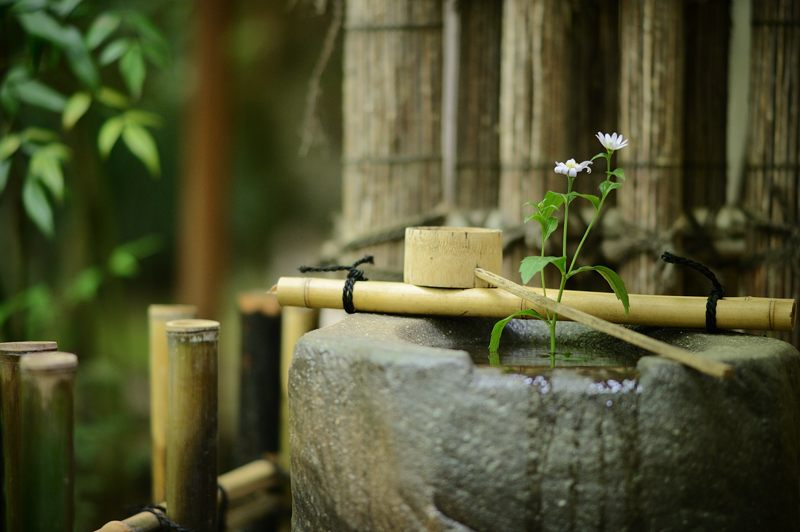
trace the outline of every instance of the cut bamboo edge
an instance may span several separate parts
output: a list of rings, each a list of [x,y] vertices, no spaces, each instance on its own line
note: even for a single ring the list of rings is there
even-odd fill
[[[734,374],[734,368],[728,364],[714,360],[700,357],[689,351],[660,341],[637,332],[599,318],[535,293],[532,289],[519,285],[500,276],[476,267],[475,275],[505,291],[509,292],[517,296],[531,301],[540,307],[614,337],[652,352],[663,357],[673,360],[707,375],[718,378],[731,378]]]
[[[247,524],[245,519],[237,519],[238,523],[234,524],[231,517],[238,512],[243,512],[251,518],[260,516],[256,508],[250,508],[252,498],[254,505],[270,510],[271,506],[265,498],[269,494],[264,491],[280,484],[280,473],[278,467],[269,459],[259,459],[230,471],[218,477],[218,483],[226,492],[228,499],[228,512],[225,517],[227,527],[242,526]],[[160,530],[161,524],[157,516],[152,511],[141,511],[121,521],[111,521],[95,532],[148,532]],[[158,505],[164,507],[165,503]]]
[[[412,315],[503,318],[517,311],[536,307],[528,297],[523,298],[495,288],[475,288],[459,289],[422,287],[406,283],[374,281],[356,282],[353,289],[353,303],[358,312],[367,312]],[[703,297],[629,294],[630,312],[626,315],[621,304],[612,293],[565,290],[561,303],[609,322],[620,324],[683,328],[705,328],[707,298]],[[796,320],[796,301],[792,299],[735,297],[718,300],[716,313],[718,329],[728,329],[792,331]],[[273,289],[281,305],[314,308],[342,308],[343,280],[303,277],[281,277]],[[527,288],[526,294],[542,295],[541,289]]]

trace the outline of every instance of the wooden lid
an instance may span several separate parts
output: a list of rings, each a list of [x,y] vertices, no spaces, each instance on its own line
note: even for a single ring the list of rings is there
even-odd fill
[[[204,319],[180,319],[166,322],[166,329],[167,333],[180,334],[184,333],[187,334],[203,333],[208,332],[218,332],[220,327],[220,323],[216,321]]]
[[[56,351],[58,345],[53,341],[23,341],[19,342],[8,342],[0,343],[0,353],[14,355],[22,355],[28,353],[46,352],[51,351]]]

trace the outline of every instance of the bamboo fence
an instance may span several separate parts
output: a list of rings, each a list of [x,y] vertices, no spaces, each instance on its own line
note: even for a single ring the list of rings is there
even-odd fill
[[[755,225],[749,236],[748,246],[755,266],[744,279],[745,292],[796,298],[800,297],[800,174],[800,3],[790,0],[766,0],[752,3],[752,56],[750,78],[750,119],[745,180],[744,206]],[[800,346],[800,334],[796,330],[788,339]]]
[[[391,2],[377,2],[369,0],[350,0],[346,2],[344,36],[343,138],[343,239],[354,240],[373,230],[394,225],[397,221],[432,211],[442,202],[441,156],[442,77],[442,0],[399,0]],[[387,242],[365,248],[387,269],[400,271],[402,264],[402,244]]]
[[[166,504],[171,519],[189,529],[208,531],[215,530],[217,525],[217,480],[218,378],[218,345],[219,323],[211,320],[188,319],[171,321],[166,324],[169,350],[169,384],[168,389],[169,411],[167,442]]]
[[[21,481],[23,474],[21,466],[22,433],[20,407],[20,374],[19,363],[22,356],[34,353],[52,352],[57,350],[56,342],[47,341],[43,342],[10,342],[0,343],[0,426],[2,434],[2,486],[3,490],[2,521],[0,528],[8,532],[22,531],[19,510],[22,504]]]
[[[56,530],[72,530],[74,521],[74,443],[73,439],[74,423],[74,378],[78,363],[76,355],[70,353],[50,352],[25,355],[20,360],[21,418],[21,490],[22,498],[12,511],[20,513],[21,530],[33,532]]]

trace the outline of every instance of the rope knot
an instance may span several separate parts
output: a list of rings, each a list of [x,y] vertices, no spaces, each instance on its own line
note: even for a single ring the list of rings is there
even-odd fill
[[[689,267],[702,274],[713,284],[707,300],[706,309],[706,330],[711,333],[717,332],[716,317],[716,311],[717,301],[724,298],[724,288],[714,273],[708,267],[701,263],[684,257],[677,256],[665,250],[660,258],[665,262]]]
[[[364,271],[357,267],[365,263],[374,264],[374,257],[370,255],[366,255],[351,265],[335,265],[314,267],[306,266],[301,266],[297,269],[302,273],[315,272],[324,272],[347,271],[347,275],[344,286],[342,298],[344,310],[349,314],[354,314],[356,310],[353,304],[353,289],[355,282],[369,280],[364,276]]]

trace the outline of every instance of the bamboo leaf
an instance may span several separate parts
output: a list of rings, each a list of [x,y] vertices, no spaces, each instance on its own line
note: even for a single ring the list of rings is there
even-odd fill
[[[154,139],[147,130],[136,124],[127,123],[122,132],[122,136],[123,140],[133,154],[143,162],[153,176],[158,176],[160,172],[159,158],[157,148]]]
[[[66,103],[66,98],[58,92],[46,85],[36,80],[30,79],[17,84],[13,89],[18,99],[29,104],[55,112],[61,113]]]
[[[521,262],[519,270],[523,283],[526,284],[538,273],[542,270],[549,264],[554,263],[560,260],[563,262],[563,257],[545,256],[529,256],[524,258]]]
[[[79,119],[84,115],[91,105],[91,96],[85,92],[78,92],[71,96],[67,102],[62,115],[62,124],[64,128],[68,130],[72,128]]]
[[[130,47],[122,57],[119,63],[119,70],[132,96],[137,99],[141,96],[142,89],[146,74],[146,69],[141,48],[138,44]]]
[[[162,118],[154,113],[133,109],[125,113],[125,120],[128,122],[137,124],[142,126],[153,127],[159,127],[164,124]]]
[[[52,43],[62,48],[69,47],[69,39],[67,30],[58,22],[52,17],[42,10],[38,10],[31,12],[21,13],[17,15],[18,20],[27,33],[34,36]]]
[[[31,158],[29,169],[29,173],[32,178],[40,181],[53,195],[57,200],[63,199],[64,183],[63,173],[60,162],[61,157],[58,154],[56,150],[49,150],[45,147],[36,151]]]
[[[542,320],[546,319],[541,314],[531,309],[516,312],[505,318],[496,322],[491,332],[489,348],[490,353],[496,353],[499,349],[502,333],[506,325],[513,319],[525,316],[533,317]]]
[[[23,186],[23,205],[28,216],[44,235],[51,238],[53,234],[53,213],[44,191],[37,181],[28,175]]]
[[[89,301],[95,297],[103,279],[101,271],[97,267],[92,267],[86,269],[79,273],[77,277],[68,285],[65,291],[65,297],[74,304]]]
[[[108,269],[114,276],[126,278],[133,277],[139,270],[139,264],[137,258],[130,252],[122,248],[118,248],[113,251],[108,263]]]
[[[119,27],[121,19],[118,14],[108,13],[101,13],[94,21],[86,35],[85,41],[87,46],[90,50],[94,50],[114,32]]]
[[[113,41],[106,46],[100,55],[99,60],[100,64],[104,66],[114,62],[125,54],[131,46],[131,41],[126,38],[121,38]]]
[[[583,266],[570,273],[568,277],[571,277],[580,273],[588,271],[595,271],[601,275],[604,278],[611,288],[616,296],[623,305],[626,315],[629,311],[629,300],[628,293],[623,280],[614,270],[605,266]]]
[[[10,157],[19,149],[21,142],[20,136],[17,134],[9,134],[0,138],[0,160],[4,160]]]
[[[100,153],[103,157],[108,157],[113,147],[116,143],[122,131],[125,124],[121,117],[114,117],[107,120],[100,129],[98,136],[98,146]]]
[[[101,87],[96,95],[97,100],[110,107],[121,109],[125,109],[129,104],[129,99],[123,94],[108,87]]]
[[[29,127],[22,131],[21,135],[24,142],[32,142],[39,143],[54,142],[59,138],[54,131],[48,129],[33,127]]]
[[[100,81],[99,74],[80,32],[74,27],[67,28],[68,41],[68,45],[65,50],[68,62],[73,73],[88,87],[93,89],[97,87]]]

